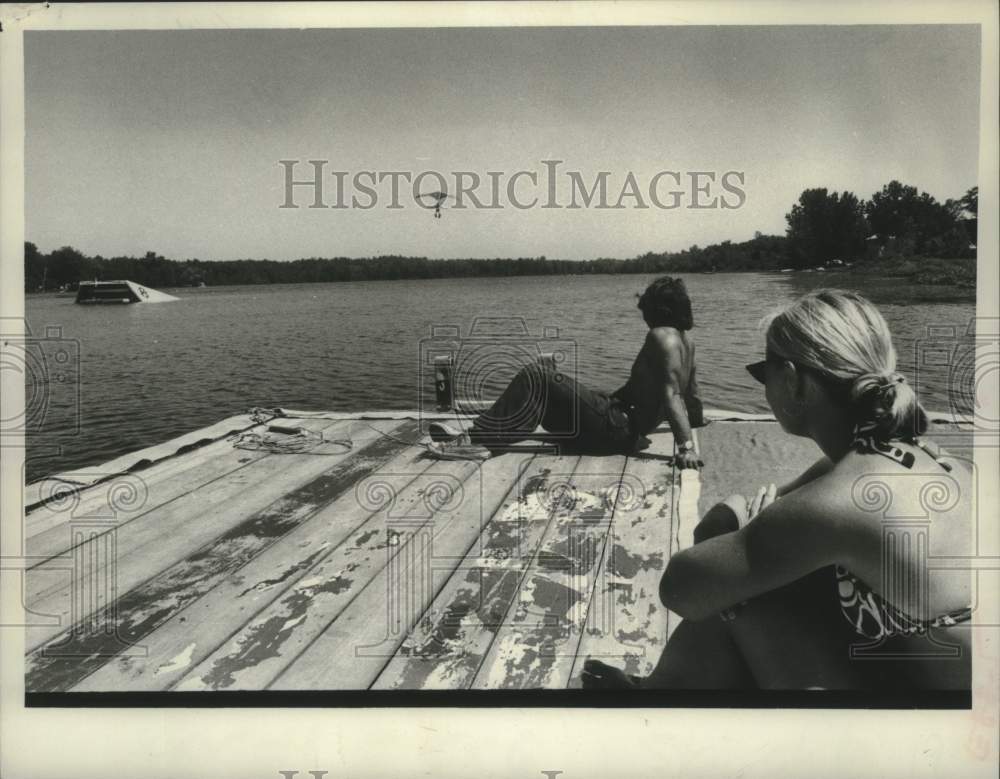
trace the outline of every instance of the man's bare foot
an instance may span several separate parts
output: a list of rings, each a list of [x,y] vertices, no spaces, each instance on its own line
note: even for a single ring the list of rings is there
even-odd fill
[[[583,689],[640,689],[640,677],[627,674],[623,671],[596,660],[586,660],[581,675],[581,681]]]

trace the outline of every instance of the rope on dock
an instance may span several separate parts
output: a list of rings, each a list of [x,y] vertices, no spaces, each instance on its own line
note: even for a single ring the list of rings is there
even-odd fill
[[[287,416],[281,408],[252,407],[247,413],[250,417],[254,424],[260,424],[268,422],[276,418]]]
[[[342,439],[326,439],[323,433],[310,431],[303,428],[289,428],[270,432],[261,433],[253,432],[245,432],[236,437],[233,442],[233,447],[253,451],[264,451],[274,454],[301,454],[334,455],[350,451],[354,448],[354,442],[350,438]],[[318,447],[326,444],[344,447],[340,450],[320,452],[312,451]]]
[[[254,433],[244,433],[234,441],[234,447],[252,450],[263,450],[279,454],[304,453],[318,445],[326,443],[344,446],[347,452],[353,448],[353,439],[325,439],[322,432],[314,433],[303,428],[276,431],[298,436],[294,438],[282,438]],[[343,415],[330,415],[326,412],[287,411],[281,408],[254,407],[247,411],[256,424],[263,424],[279,418],[345,420]],[[362,418],[357,420],[380,436],[408,446],[418,446],[430,451],[432,447],[421,441],[409,441],[385,432],[366,422]],[[319,454],[335,454],[339,453],[324,452]],[[272,425],[270,429],[274,430],[276,426]]]

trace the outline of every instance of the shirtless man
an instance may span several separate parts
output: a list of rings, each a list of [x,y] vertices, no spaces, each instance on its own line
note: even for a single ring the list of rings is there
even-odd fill
[[[626,384],[612,394],[594,391],[558,371],[555,365],[541,360],[521,370],[489,410],[477,417],[469,431],[464,433],[439,422],[431,423],[432,454],[442,458],[487,459],[492,449],[531,437],[539,425],[561,443],[575,449],[597,454],[632,453],[648,446],[646,436],[667,419],[673,432],[678,452],[676,462],[682,469],[699,467],[690,429],[703,424],[695,372],[695,347],[689,331],[693,326],[690,302],[683,281],[666,276],[654,280],[639,298],[638,306],[649,329]]]
[[[668,325],[655,326],[651,325],[641,349],[634,362],[628,382],[611,396],[630,408],[630,417],[635,418],[635,426],[642,437],[656,429],[662,421],[667,420],[674,435],[678,450],[677,460],[681,468],[697,467],[697,459],[693,449],[691,428],[704,424],[697,386],[694,343],[688,331]]]

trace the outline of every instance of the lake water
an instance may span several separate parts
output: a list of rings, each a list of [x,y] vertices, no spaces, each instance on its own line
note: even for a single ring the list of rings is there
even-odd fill
[[[479,361],[466,394],[492,399],[512,373],[521,356],[557,348],[575,362],[580,380],[599,389],[613,390],[622,384],[646,331],[634,299],[654,275],[584,275],[578,276],[363,282],[170,290],[182,300],[165,304],[87,307],[50,295],[28,296],[26,313],[33,337],[44,337],[45,368],[29,371],[28,482],[56,472],[99,463],[260,406],[350,411],[431,407],[434,393],[427,357],[442,339],[441,326],[460,329],[464,354],[482,354],[481,340],[467,338],[475,320],[486,333],[492,361]],[[753,382],[742,366],[762,356],[763,340],[757,324],[764,313],[823,281],[821,274],[742,273],[685,276],[693,302],[700,383],[707,407],[767,412],[762,388]],[[974,314],[973,303],[917,302],[895,293],[892,302],[877,300],[895,335],[901,369],[910,376],[929,326],[965,328]],[[921,368],[918,390],[928,409],[950,411],[946,368]],[[60,364],[52,354],[71,357]]]

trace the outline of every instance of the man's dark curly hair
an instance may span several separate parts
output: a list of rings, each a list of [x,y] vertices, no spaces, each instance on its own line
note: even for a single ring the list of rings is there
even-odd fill
[[[639,298],[638,305],[647,324],[652,327],[670,326],[682,331],[693,329],[693,320],[690,300],[683,280],[665,275],[654,280]]]

